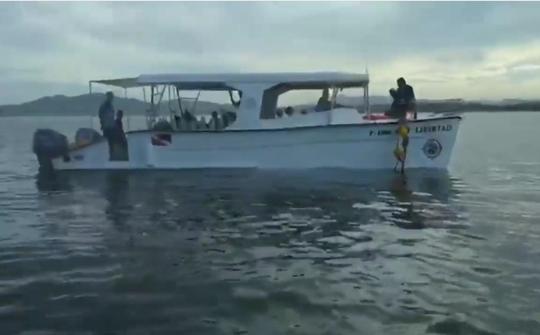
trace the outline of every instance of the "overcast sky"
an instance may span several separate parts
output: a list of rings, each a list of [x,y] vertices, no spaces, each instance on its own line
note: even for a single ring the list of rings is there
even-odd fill
[[[417,98],[444,98],[459,97],[469,99],[526,98],[540,98],[540,3],[270,3],[200,3],[0,3],[0,104],[21,102],[47,95],[60,94],[72,95],[87,93],[87,80],[131,76],[144,73],[181,72],[319,71],[330,70],[364,72],[367,65],[371,78],[372,94],[385,94],[399,76],[403,76],[415,87]]]

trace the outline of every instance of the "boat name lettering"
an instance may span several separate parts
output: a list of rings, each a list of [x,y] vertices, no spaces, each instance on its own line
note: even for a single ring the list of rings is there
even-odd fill
[[[448,124],[446,125],[424,126],[414,128],[414,133],[423,133],[444,132],[451,131],[452,129],[452,125]],[[380,130],[370,130],[369,132],[369,136],[385,136],[390,135],[394,133],[397,133],[397,130],[382,129]]]
[[[426,133],[446,131],[451,131],[452,129],[452,125],[448,124],[446,125],[424,126],[420,127],[415,127],[415,133]]]
[[[370,130],[369,135],[370,136],[380,136],[391,135],[392,133],[392,131],[391,130],[387,130],[383,129],[384,130]]]

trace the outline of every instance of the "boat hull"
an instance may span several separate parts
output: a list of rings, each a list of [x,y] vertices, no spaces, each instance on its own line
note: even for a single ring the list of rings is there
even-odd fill
[[[281,129],[247,130],[212,132],[173,132],[135,131],[127,134],[129,150],[129,161],[109,161],[107,143],[104,141],[70,152],[70,160],[66,162],[60,158],[53,160],[54,169],[60,170],[141,169],[239,168],[298,169],[331,167],[361,169],[392,169],[397,164],[393,154],[398,137],[396,131],[398,126],[394,121],[384,123],[347,124]],[[454,116],[412,121],[408,125],[410,129],[410,138],[405,167],[410,168],[423,168],[446,169],[450,161],[461,118]]]

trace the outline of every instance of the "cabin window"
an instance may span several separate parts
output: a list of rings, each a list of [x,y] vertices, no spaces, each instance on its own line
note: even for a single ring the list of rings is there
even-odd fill
[[[266,90],[263,96],[261,112],[261,119],[267,119],[278,118],[285,114],[291,115],[296,114],[305,114],[316,111],[322,111],[331,109],[334,88],[322,86],[315,88],[305,87],[307,88],[299,87],[301,88],[292,87],[286,84],[281,84]]]
[[[165,121],[169,123],[172,130],[221,130],[231,125],[236,119],[236,111],[243,95],[240,91],[224,88],[217,90],[195,90],[189,89],[183,90],[170,85],[166,94],[157,108],[165,115],[168,110],[169,117]]]
[[[278,118],[286,114],[291,115],[325,111],[336,108],[353,108],[361,111],[364,107],[365,102],[364,87],[343,88],[319,85],[315,87],[293,87],[287,84],[280,84],[264,91],[261,109],[261,119],[269,119]]]
[[[206,91],[184,90],[178,90],[178,97],[176,92],[171,92],[171,96],[170,99],[165,97],[161,103],[161,110],[167,110],[175,112],[186,111],[198,115],[211,115],[212,111],[223,112],[236,112],[236,105],[240,100],[241,94],[237,91],[233,91],[233,99],[231,102],[231,97],[228,91]]]
[[[349,88],[338,89],[336,97],[336,104],[335,102],[336,107],[340,107],[353,108],[359,111],[364,111],[365,107],[364,88],[362,87],[355,87]]]

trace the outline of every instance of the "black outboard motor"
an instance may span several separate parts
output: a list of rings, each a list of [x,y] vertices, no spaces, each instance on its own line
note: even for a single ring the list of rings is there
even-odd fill
[[[65,161],[69,161],[69,154],[68,156],[69,149],[67,137],[60,133],[50,129],[39,129],[35,131],[33,139],[33,151],[36,155],[41,169],[49,170],[53,171],[52,159],[59,157],[63,157]]]

